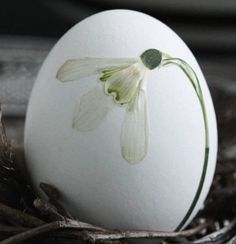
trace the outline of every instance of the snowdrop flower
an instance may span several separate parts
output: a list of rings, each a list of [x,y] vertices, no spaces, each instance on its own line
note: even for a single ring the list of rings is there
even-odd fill
[[[188,77],[199,99],[202,108],[204,108],[204,103],[199,83],[196,74],[186,62],[177,58],[172,58],[168,55],[156,49],[148,49],[141,54],[140,57],[130,58],[98,58],[88,57],[84,58],[67,60],[60,68],[57,73],[56,78],[61,81],[74,81],[95,74],[99,74],[99,82],[95,88],[82,96],[75,110],[73,120],[73,128],[82,131],[89,131],[94,129],[99,126],[110,110],[117,106],[123,107],[126,111],[122,125],[120,141],[122,155],[124,159],[130,163],[136,163],[142,161],[147,154],[149,137],[148,126],[148,117],[146,97],[146,88],[148,75],[152,69],[165,66],[170,64],[174,64],[180,67]],[[208,136],[205,143],[208,144]],[[204,117],[206,121],[205,113]]]

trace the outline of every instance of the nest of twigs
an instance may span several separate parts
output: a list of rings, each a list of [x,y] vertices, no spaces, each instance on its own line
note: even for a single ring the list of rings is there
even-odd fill
[[[47,195],[47,200],[40,198],[34,190],[31,184],[26,170],[22,170],[16,157],[16,153],[7,139],[4,126],[0,117],[0,244],[29,243],[71,244],[85,242],[117,243],[126,242],[132,239],[139,238],[155,238],[161,243],[226,243],[231,244],[236,243],[236,161],[235,154],[230,156],[226,153],[229,149],[236,145],[236,101],[235,96],[227,94],[217,89],[212,91],[215,104],[218,122],[219,136],[219,144],[218,161],[213,184],[204,207],[190,224],[187,229],[179,232],[166,232],[142,230],[118,230],[106,229],[86,223],[82,222],[78,219],[73,217],[62,205],[60,192],[53,186],[43,183],[40,184],[40,188]]]

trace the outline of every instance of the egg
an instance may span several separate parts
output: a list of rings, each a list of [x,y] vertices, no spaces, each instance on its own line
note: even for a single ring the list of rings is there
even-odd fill
[[[36,187],[42,181],[56,186],[63,193],[63,202],[67,209],[81,220],[107,228],[134,229],[145,229],[165,231],[182,230],[192,219],[202,207],[211,184],[215,168],[217,148],[217,132],[214,108],[206,82],[197,61],[187,46],[175,32],[158,20],[143,13],[129,10],[110,10],[93,15],[78,23],[65,34],[52,49],[42,66],[34,86],[28,107],[25,129],[25,151],[26,161]]]

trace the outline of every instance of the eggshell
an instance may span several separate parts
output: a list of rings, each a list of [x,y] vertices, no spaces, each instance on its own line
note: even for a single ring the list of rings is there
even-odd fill
[[[217,133],[214,109],[207,85],[198,63],[189,49],[176,33],[160,21],[143,13],[127,10],[112,10],[96,14],[78,23],[59,40],[46,59],[39,73],[32,92],[27,114],[25,130],[25,152],[27,163],[36,187],[41,182],[46,182],[54,185],[63,193],[65,206],[81,220],[108,228],[153,229],[171,231],[184,227],[196,214],[202,206],[211,184],[216,162],[217,142]],[[140,162],[136,164],[130,164],[122,157],[120,147],[120,135],[122,122],[126,111],[121,107],[112,110],[97,129],[87,132],[80,132],[72,128],[72,117],[75,106],[83,94],[94,88],[98,82],[98,76],[86,77],[78,81],[63,83],[56,79],[56,74],[59,68],[67,59],[89,57],[139,57],[141,53],[150,48],[155,48],[169,54],[174,57],[178,57],[188,62],[195,71],[199,79],[205,101],[208,120],[210,153],[203,185],[190,216],[182,223],[197,193],[204,168],[205,133],[202,112],[195,92],[189,81],[180,68],[173,66],[152,70],[146,90],[149,118],[149,144],[147,156]]]

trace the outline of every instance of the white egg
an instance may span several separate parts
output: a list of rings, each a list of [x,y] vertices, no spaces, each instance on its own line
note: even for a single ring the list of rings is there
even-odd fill
[[[217,148],[217,133],[214,109],[207,85],[198,63],[185,43],[166,25],[154,18],[142,13],[128,10],[112,10],[96,14],[77,24],[62,37],[49,54],[40,71],[33,90],[28,108],[25,131],[25,149],[26,159],[35,184],[46,182],[55,185],[63,193],[65,206],[81,220],[108,228],[137,229],[152,229],[168,231],[178,230],[186,226],[202,206],[211,184],[215,168]],[[171,65],[151,70],[146,80],[146,87],[139,98],[136,112],[134,116],[127,110],[127,106],[114,102],[114,98],[105,92],[106,83],[99,82],[99,74],[87,75],[86,71],[83,77],[72,77],[75,81],[61,82],[56,77],[58,70],[68,59],[101,58],[107,58],[107,66],[112,65],[110,58],[139,58],[142,53],[151,48],[157,49],[174,57],[182,58],[193,68],[198,78],[202,93],[200,98],[187,76],[177,65]],[[72,127],[74,112],[81,102],[76,119],[80,120],[78,130]],[[206,151],[206,133],[209,141],[209,158]],[[133,126],[125,122],[130,115]],[[203,113],[203,106],[205,110],[205,123]],[[131,71],[131,77],[137,70]],[[84,70],[89,66],[83,65]],[[87,59],[86,64],[91,65]],[[204,106],[200,105],[204,100]],[[107,101],[107,107],[103,107]]]

